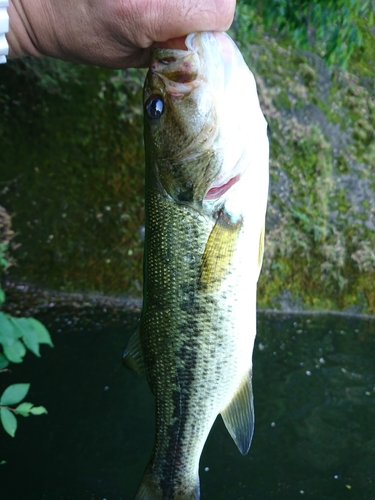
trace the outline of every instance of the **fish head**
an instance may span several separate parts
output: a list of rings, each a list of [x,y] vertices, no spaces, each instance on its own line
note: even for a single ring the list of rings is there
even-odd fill
[[[260,148],[266,153],[268,168],[268,143],[266,130],[267,126],[260,107],[254,78],[237,47],[230,37],[224,33],[203,32],[188,35],[184,42],[186,50],[166,47],[153,48],[152,59],[144,88],[144,114],[146,157],[161,190],[178,203],[187,204],[199,209],[205,208],[209,211],[223,203],[228,193],[245,174]]]

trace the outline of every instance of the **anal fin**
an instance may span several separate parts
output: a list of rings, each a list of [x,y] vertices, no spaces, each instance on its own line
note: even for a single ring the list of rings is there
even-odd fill
[[[146,372],[141,344],[140,333],[140,326],[138,326],[136,330],[132,335],[129,340],[127,346],[124,350],[123,355],[123,363],[126,368],[132,369],[139,373],[142,377],[146,379]]]
[[[251,443],[254,430],[254,414],[253,399],[252,384],[251,380],[252,376],[251,371],[241,385],[230,403],[221,414],[225,425],[229,433],[235,442],[240,452],[244,455],[248,453]]]

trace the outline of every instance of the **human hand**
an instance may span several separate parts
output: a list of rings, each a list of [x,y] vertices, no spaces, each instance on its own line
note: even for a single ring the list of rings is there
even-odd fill
[[[50,56],[73,62],[94,64],[112,68],[141,67],[149,64],[151,44],[183,36],[195,31],[226,31],[232,22],[235,6],[235,0],[10,0],[8,11],[10,19],[10,29],[7,37],[10,48],[9,58],[29,55],[36,56]]]

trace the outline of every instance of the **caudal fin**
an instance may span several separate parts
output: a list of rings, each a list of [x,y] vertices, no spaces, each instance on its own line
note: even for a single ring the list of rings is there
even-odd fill
[[[169,484],[161,478],[157,481],[155,477],[146,470],[142,478],[142,480],[134,500],[200,500],[199,478],[195,485]]]

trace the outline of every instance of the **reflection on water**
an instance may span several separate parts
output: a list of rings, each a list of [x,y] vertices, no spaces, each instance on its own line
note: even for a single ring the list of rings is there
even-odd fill
[[[338,500],[347,499],[375,500],[375,321],[331,315],[286,315],[261,313],[258,318],[258,335],[254,355],[255,434],[250,452],[246,457],[241,456],[219,417],[210,435],[201,459],[201,500],[293,499]],[[6,459],[8,464],[0,466],[0,498],[12,500],[104,500],[132,500],[150,453],[153,440],[153,399],[145,382],[136,375],[121,366],[121,352],[138,319],[137,314],[117,315],[114,321],[112,311],[97,311],[96,322],[88,322],[87,318],[74,319],[73,311],[65,310],[38,317],[47,323],[53,335],[54,349],[44,348],[40,360],[28,354],[24,364],[14,367],[12,375],[1,375],[1,389],[13,382],[32,382],[28,399],[37,405],[44,404],[49,412],[48,416],[21,418],[15,440],[0,432],[0,461]]]

